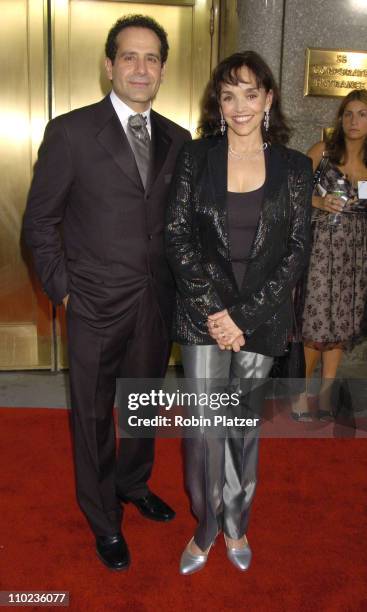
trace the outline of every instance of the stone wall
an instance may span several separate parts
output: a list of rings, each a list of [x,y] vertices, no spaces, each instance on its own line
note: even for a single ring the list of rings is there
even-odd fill
[[[303,96],[305,64],[305,52],[307,47],[358,50],[367,50],[367,0],[238,0],[237,5],[239,20],[239,49],[249,48],[258,51],[270,65],[276,78],[280,84],[283,108],[294,129],[291,145],[304,152],[314,143],[320,140],[322,127],[330,127],[341,98]]]

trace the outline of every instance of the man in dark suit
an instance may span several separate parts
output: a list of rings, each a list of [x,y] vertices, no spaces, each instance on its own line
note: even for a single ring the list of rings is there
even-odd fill
[[[171,177],[177,155],[183,143],[190,138],[190,133],[149,108],[160,86],[168,53],[167,35],[161,26],[148,17],[134,15],[117,21],[109,33],[106,44],[106,69],[113,91],[102,101],[55,118],[48,124],[40,151],[28,200],[24,223],[26,239],[33,251],[36,267],[45,291],[56,305],[63,302],[66,307],[77,493],[79,503],[96,537],[97,556],[111,569],[127,569],[130,560],[128,549],[120,529],[122,514],[121,503],[133,502],[143,515],[154,520],[168,521],[174,517],[172,509],[149,490],[147,484],[153,465],[154,439],[121,439],[116,461],[113,409],[117,377],[156,378],[164,376],[168,361],[170,347],[169,332],[174,294],[174,285],[164,254],[163,230],[166,201]]]

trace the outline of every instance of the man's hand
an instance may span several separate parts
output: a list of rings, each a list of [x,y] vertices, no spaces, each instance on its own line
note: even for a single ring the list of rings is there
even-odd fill
[[[231,350],[238,352],[245,343],[245,339],[242,330],[239,329],[230,316],[227,310],[223,310],[208,317],[207,326],[208,324],[209,333],[213,339],[217,341],[219,348]]]
[[[67,306],[69,298],[69,294],[68,294],[63,298],[62,302],[63,300],[63,304],[65,308],[66,311],[67,307]]]

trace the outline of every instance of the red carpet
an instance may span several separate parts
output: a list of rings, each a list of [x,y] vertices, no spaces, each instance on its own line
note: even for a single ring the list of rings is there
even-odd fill
[[[260,465],[260,481],[250,524],[249,538],[254,553],[253,566],[244,575],[230,565],[221,538],[212,551],[205,569],[196,575],[182,578],[178,573],[178,562],[181,551],[192,534],[194,524],[182,486],[180,444],[175,440],[159,440],[152,488],[177,509],[177,520],[167,525],[145,521],[132,506],[125,512],[124,531],[132,553],[132,566],[127,573],[111,573],[95,558],[93,538],[75,502],[68,421],[66,410],[0,409],[0,441],[1,455],[0,590],[66,590],[70,592],[72,610],[143,612],[197,610],[239,610],[267,612],[292,611],[365,612],[367,608],[367,449],[365,440],[288,440],[266,439],[261,442]]]

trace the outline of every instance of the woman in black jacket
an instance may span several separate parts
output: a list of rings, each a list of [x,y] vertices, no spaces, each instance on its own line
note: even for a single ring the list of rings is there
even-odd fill
[[[310,222],[312,179],[311,161],[299,152],[285,148],[289,133],[281,110],[278,90],[269,68],[256,52],[246,51],[223,60],[215,69],[206,91],[200,132],[203,138],[186,144],[178,160],[168,210],[166,233],[167,254],[178,285],[174,337],[181,347],[185,378],[206,381],[207,392],[214,388],[216,379],[263,379],[268,376],[274,357],[285,352],[292,329],[292,290],[307,264]],[[181,573],[187,574],[201,569],[206,563],[208,552],[218,533],[223,529],[229,559],[241,570],[248,569],[251,559],[251,552],[246,538],[249,510],[255,492],[258,438],[254,428],[248,427],[239,439],[237,430],[222,437],[210,435],[202,427],[193,438],[185,438],[185,473],[193,510],[199,522],[194,538],[188,544],[181,558]],[[241,404],[246,413],[257,411],[262,400],[258,392],[242,393]]]

